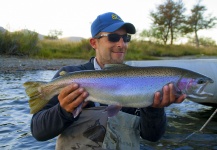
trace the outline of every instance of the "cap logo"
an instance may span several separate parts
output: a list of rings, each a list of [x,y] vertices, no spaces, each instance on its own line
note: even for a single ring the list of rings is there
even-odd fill
[[[112,14],[112,19],[117,20],[121,20],[122,22],[122,20],[118,15],[114,14]]]

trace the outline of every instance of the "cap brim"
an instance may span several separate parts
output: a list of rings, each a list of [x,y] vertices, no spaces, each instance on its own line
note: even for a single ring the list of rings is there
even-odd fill
[[[131,34],[135,34],[136,30],[133,24],[129,23],[119,22],[120,23],[115,23],[109,26],[102,30],[102,32],[113,32],[117,30],[122,27],[125,27],[127,32],[127,33]]]

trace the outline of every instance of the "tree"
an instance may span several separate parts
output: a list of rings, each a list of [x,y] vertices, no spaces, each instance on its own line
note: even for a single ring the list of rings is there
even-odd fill
[[[152,29],[147,30],[143,30],[140,34],[140,36],[145,38],[149,39],[150,42],[154,42],[157,43],[162,44],[162,39],[163,39],[162,35],[159,30],[152,27],[150,28]],[[164,40],[163,41],[164,43]]]
[[[200,2],[202,1],[197,1],[199,2],[195,5],[193,7],[191,10],[191,15],[187,18],[186,22],[185,33],[194,33],[195,35],[195,42],[197,47],[199,47],[200,43],[199,42],[198,31],[204,29],[208,29],[213,28],[216,24],[216,22],[215,22],[217,19],[216,17],[211,17],[211,15],[205,17],[204,14],[205,11],[207,10],[205,6],[200,5]]]
[[[216,44],[215,40],[211,39],[213,38],[205,37],[199,37],[198,41],[199,40],[200,41],[200,45],[206,47],[212,46],[216,46]],[[191,45],[195,45],[195,38],[194,37],[190,37],[189,35],[187,44]]]
[[[55,40],[59,38],[57,37],[62,35],[62,31],[54,30],[50,30],[49,34],[48,35],[48,36],[43,37],[46,39],[48,39]]]
[[[182,0],[175,2],[172,0],[168,0],[163,4],[159,5],[156,12],[151,11],[150,15],[152,18],[153,22],[152,27],[156,30],[157,30],[160,35],[161,33],[161,39],[163,40],[164,44],[167,44],[167,42],[170,38],[170,44],[173,45],[173,40],[177,38],[177,37],[181,32],[183,27],[182,27],[185,21],[185,18],[184,13],[186,9],[184,7]]]

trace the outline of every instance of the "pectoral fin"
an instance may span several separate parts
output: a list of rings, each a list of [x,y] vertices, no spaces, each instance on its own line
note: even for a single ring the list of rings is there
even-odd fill
[[[79,115],[82,110],[82,104],[84,103],[81,103],[72,113],[74,118],[75,118]]]
[[[108,113],[108,117],[113,117],[114,116],[121,110],[122,106],[118,105],[110,105],[104,110]]]

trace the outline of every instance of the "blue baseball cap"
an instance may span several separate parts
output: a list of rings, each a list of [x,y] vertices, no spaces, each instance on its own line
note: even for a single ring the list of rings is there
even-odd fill
[[[126,29],[127,33],[131,34],[135,34],[136,30],[133,24],[125,22],[116,14],[112,12],[109,12],[102,14],[97,17],[94,21],[91,26],[91,31],[92,37],[96,36],[99,32],[113,32],[124,26]]]

